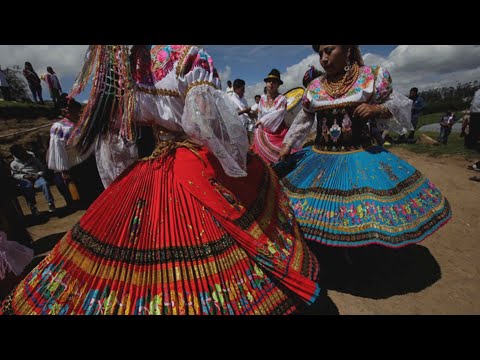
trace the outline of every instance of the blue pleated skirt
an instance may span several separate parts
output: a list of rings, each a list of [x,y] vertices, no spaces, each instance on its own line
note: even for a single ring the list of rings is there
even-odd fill
[[[291,156],[289,163],[297,164],[282,180],[299,224],[307,240],[331,246],[348,247],[357,247],[375,244],[396,248],[419,242],[436,231],[451,218],[451,209],[449,203],[436,186],[411,165],[381,147],[374,146],[368,149],[351,152],[328,152],[320,151],[313,147],[308,147]]]

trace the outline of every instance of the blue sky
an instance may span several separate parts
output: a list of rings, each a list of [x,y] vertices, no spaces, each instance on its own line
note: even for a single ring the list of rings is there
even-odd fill
[[[365,62],[369,65],[376,64],[386,67],[392,75],[395,89],[406,94],[411,87],[415,86],[422,90],[435,87],[455,85],[459,82],[480,80],[480,45],[360,45]],[[224,88],[227,80],[242,79],[247,82],[246,97],[248,102],[252,104],[254,95],[262,93],[264,85],[263,79],[274,67],[280,70],[284,84],[280,89],[283,93],[294,87],[301,86],[301,79],[310,64],[320,67],[317,54],[313,52],[311,45],[202,45],[212,56],[220,75]],[[69,91],[83,63],[83,59],[87,45],[0,45],[0,66],[5,67],[19,64],[22,69],[25,61],[30,61],[39,75],[46,73],[46,66],[52,66],[59,76],[64,91]],[[80,101],[86,101],[90,89],[76,97]],[[45,85],[43,91],[44,98],[50,98]]]
[[[249,84],[256,83],[266,77],[272,68],[277,68],[283,73],[288,67],[298,63],[303,59],[313,54],[312,45],[250,45],[235,46],[227,45],[206,45],[205,47],[214,59],[217,67],[221,72],[229,65],[232,70],[230,80],[241,78]],[[361,46],[362,53],[370,52],[383,56],[387,56],[397,45],[371,45],[369,46]],[[318,68],[320,64],[315,64]]]

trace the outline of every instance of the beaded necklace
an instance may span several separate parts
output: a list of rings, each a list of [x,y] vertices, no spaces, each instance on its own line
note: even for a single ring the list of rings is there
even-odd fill
[[[357,80],[360,73],[360,68],[356,62],[344,75],[340,80],[334,82],[327,79],[325,74],[322,78],[321,82],[325,91],[333,98],[338,98],[346,93],[352,86]]]
[[[271,108],[274,104],[276,99],[279,95],[278,91],[275,95],[275,97],[271,98],[267,93],[267,97],[266,106],[267,108]]]

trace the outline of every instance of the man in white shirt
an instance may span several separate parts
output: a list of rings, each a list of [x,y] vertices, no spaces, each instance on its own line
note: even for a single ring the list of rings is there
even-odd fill
[[[234,88],[232,87],[232,83],[229,79],[227,82],[227,86],[226,93],[229,95],[233,95],[234,91]]]
[[[255,103],[251,108],[252,113],[258,116],[258,105],[260,101],[261,97],[261,95],[255,95],[254,100],[255,98]]]
[[[259,103],[261,99],[261,95],[255,95],[255,103],[251,108],[251,112],[254,118],[249,120],[249,124],[247,126],[248,135],[250,143],[251,144],[253,143],[253,139],[255,130],[255,123],[258,118],[258,111]]]
[[[235,79],[233,86],[233,93],[231,97],[232,102],[235,104],[238,110],[238,115],[240,115],[244,126],[247,126],[251,115],[251,110],[249,106],[247,101],[244,96],[245,90],[245,81],[241,79]]]
[[[248,103],[244,96],[245,92],[245,81],[241,79],[236,79],[233,84],[233,93],[230,98],[235,105],[239,111],[238,112],[242,120],[243,124],[248,130],[249,128],[249,124],[254,123],[255,116],[251,109],[248,105]],[[250,131],[248,134],[250,139]]]

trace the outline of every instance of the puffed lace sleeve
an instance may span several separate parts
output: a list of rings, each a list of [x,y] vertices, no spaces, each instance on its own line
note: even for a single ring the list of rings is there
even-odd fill
[[[181,70],[179,89],[185,96],[185,105],[181,123],[186,134],[190,137],[208,148],[220,162],[226,174],[232,177],[241,177],[246,176],[246,161],[249,144],[246,130],[240,117],[233,103],[227,98],[227,94],[221,91],[221,85],[211,57],[202,49],[193,46],[187,56]]]
[[[301,148],[306,139],[312,130],[315,120],[315,113],[311,106],[310,96],[307,88],[307,90],[302,100],[302,109],[298,113],[284,139],[283,144],[291,147],[292,148]]]
[[[393,117],[386,119],[378,119],[376,123],[382,123],[390,130],[399,134],[405,134],[414,129],[411,123],[411,110],[413,102],[407,97],[393,90],[392,83],[392,79],[390,74],[386,69],[379,67],[375,83],[375,93],[373,99],[373,103],[380,104],[389,109]]]
[[[135,141],[129,141],[117,134],[112,133],[108,133],[97,140],[95,147],[95,157],[100,178],[105,188],[106,188],[127,168],[138,159],[138,149]]]

